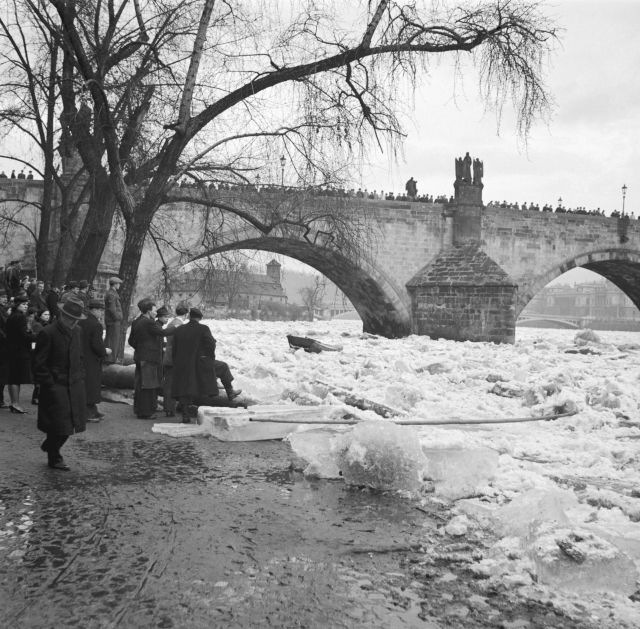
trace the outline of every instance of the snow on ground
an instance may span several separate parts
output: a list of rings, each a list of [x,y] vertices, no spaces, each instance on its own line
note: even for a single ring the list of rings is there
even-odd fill
[[[538,416],[575,405],[579,413],[550,422],[464,426],[431,426],[415,428],[425,451],[451,448],[480,454],[488,448],[498,453],[498,466],[490,485],[477,488],[456,504],[461,516],[450,528],[453,534],[482,522],[503,535],[492,558],[485,558],[477,568],[490,578],[512,580],[514,585],[536,587],[529,575],[576,592],[606,589],[619,618],[640,618],[640,605],[625,597],[638,589],[629,557],[640,567],[640,333],[598,332],[600,342],[576,339],[576,331],[527,328],[518,329],[516,345],[444,341],[416,335],[395,341],[362,333],[360,321],[306,322],[254,322],[235,320],[207,321],[217,341],[217,357],[229,363],[236,378],[233,386],[243,389],[248,399],[262,404],[292,402],[305,405],[340,403],[315,383],[319,382],[348,389],[355,395],[398,409],[412,419],[481,418],[486,419]],[[315,338],[323,343],[342,346],[342,351],[315,354],[289,350],[286,334]],[[604,577],[586,585],[576,577],[573,589],[564,570],[569,566]],[[620,579],[613,579],[607,588],[607,575],[624,573]],[[519,509],[501,513],[514,500]],[[624,551],[624,559],[616,560],[616,554]]]

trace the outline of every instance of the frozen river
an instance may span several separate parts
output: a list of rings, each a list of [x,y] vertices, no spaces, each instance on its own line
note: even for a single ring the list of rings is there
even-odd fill
[[[275,322],[211,321],[210,325],[218,342],[218,357],[229,362],[248,398],[264,403],[292,402],[303,406],[336,403],[321,383],[350,390],[353,394],[402,411],[407,418],[437,421],[445,419],[495,419],[546,415],[560,409],[577,409],[577,414],[550,422],[463,426],[430,426],[413,429],[425,452],[458,452],[460,468],[478,469],[478,482],[461,490],[441,491],[441,498],[455,500],[461,535],[480,526],[499,533],[500,540],[476,568],[484,576],[519,587],[559,587],[568,597],[589,598],[598,607],[611,598],[622,623],[625,618],[640,618],[640,606],[634,602],[640,553],[640,333],[599,331],[593,340],[576,338],[577,331],[527,328],[518,329],[516,345],[501,345],[439,341],[417,335],[394,341],[361,333],[360,322],[344,321],[304,323]],[[289,351],[286,334],[310,337],[343,348],[339,351],[316,354]],[[482,457],[486,451],[492,452],[491,462]],[[375,417],[371,410],[361,415]],[[425,492],[433,490],[425,481]],[[488,472],[489,483],[481,476]]]

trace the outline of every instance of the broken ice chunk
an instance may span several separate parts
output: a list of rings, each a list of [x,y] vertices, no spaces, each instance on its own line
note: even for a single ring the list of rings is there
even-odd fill
[[[573,528],[543,528],[544,532],[536,537],[530,546],[529,553],[535,564],[539,580],[543,583],[578,593],[601,591],[607,591],[627,596],[635,592],[638,575],[633,560],[611,543],[585,530]]]
[[[338,454],[338,464],[345,480],[349,484],[384,490],[397,490],[417,493],[422,487],[422,481],[426,460],[421,448],[415,430],[407,426],[399,426],[390,422],[378,421],[364,421],[354,426],[353,430],[342,437],[342,446]]]
[[[540,525],[546,523],[553,523],[557,525],[568,525],[569,521],[564,510],[577,506],[577,500],[573,492],[560,490],[533,489],[522,494],[513,499],[510,503],[496,510],[495,515],[495,523],[498,530],[502,535],[510,535],[524,538],[533,535]]]
[[[344,430],[326,427],[328,428],[318,428],[290,434],[285,439],[290,445],[294,455],[292,463],[294,469],[301,469],[305,476],[317,478],[340,478],[340,472],[337,461],[338,436],[342,434]]]
[[[483,488],[495,477],[498,464],[498,452],[488,448],[422,448],[427,460],[425,476],[435,482],[435,494],[453,500],[476,496],[482,493]]]

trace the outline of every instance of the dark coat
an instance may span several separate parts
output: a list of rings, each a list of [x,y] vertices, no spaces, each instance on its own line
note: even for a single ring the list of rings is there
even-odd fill
[[[8,348],[6,340],[5,327],[5,319],[3,314],[0,314],[0,385],[4,385],[7,384],[8,376]],[[1,397],[0,401],[2,401]]]
[[[123,312],[120,297],[116,289],[110,288],[105,293],[104,297],[105,305],[105,324],[108,325],[112,323],[121,322],[123,318]]]
[[[40,385],[37,426],[39,430],[52,434],[65,436],[84,431],[87,411],[84,378],[84,371],[81,329],[77,326],[71,330],[59,321],[46,327],[38,336],[33,360],[35,382]]]
[[[101,386],[102,364],[103,359],[107,356],[103,340],[103,327],[99,320],[89,311],[85,320],[80,320],[78,324],[82,331],[84,364],[85,372],[85,382],[86,400],[88,405],[93,405],[98,403],[101,399]]]
[[[45,299],[47,307],[50,313],[52,319],[54,318],[58,318],[59,314],[58,301],[59,303],[59,295],[56,290],[51,289],[47,294]]]
[[[158,321],[149,318],[141,314],[132,324],[128,341],[129,345],[134,348],[134,361],[139,362],[147,361],[162,365],[163,337],[173,335],[176,329],[164,330]]]
[[[189,322],[174,329],[175,330],[172,347],[173,355],[173,372],[172,395],[175,398],[185,397],[193,399],[217,394],[217,387],[214,364],[215,356],[215,341],[208,327],[194,320],[190,320]]]
[[[34,335],[27,327],[27,320],[26,315],[18,310],[14,310],[6,321],[5,328],[8,358],[8,384],[25,384],[32,383],[31,364],[32,343],[35,339]]]
[[[41,312],[48,309],[46,299],[45,297],[37,287],[31,293],[29,296],[29,305],[35,308],[39,312]]]

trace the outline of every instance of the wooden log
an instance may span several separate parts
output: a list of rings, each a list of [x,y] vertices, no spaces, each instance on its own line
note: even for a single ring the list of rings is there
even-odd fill
[[[578,411],[574,410],[569,412],[533,417],[483,419],[483,418],[464,419],[454,418],[442,420],[429,420],[425,419],[405,420],[400,419],[391,421],[395,424],[408,426],[453,425],[482,424],[497,424],[555,420],[561,418],[575,415]],[[312,424],[330,424],[353,425],[359,423],[363,420],[344,419],[340,419],[328,421],[317,420],[291,419],[258,418],[251,417],[249,421],[260,422],[285,423]]]
[[[327,387],[330,393],[342,401],[346,404],[362,410],[371,410],[381,416],[386,418],[398,416],[407,416],[406,412],[368,399],[357,395],[347,389],[318,380],[313,380],[314,383]]]
[[[104,364],[102,371],[102,385],[107,388],[124,389],[134,389],[134,383],[135,365],[127,365],[127,366],[116,364]]]

